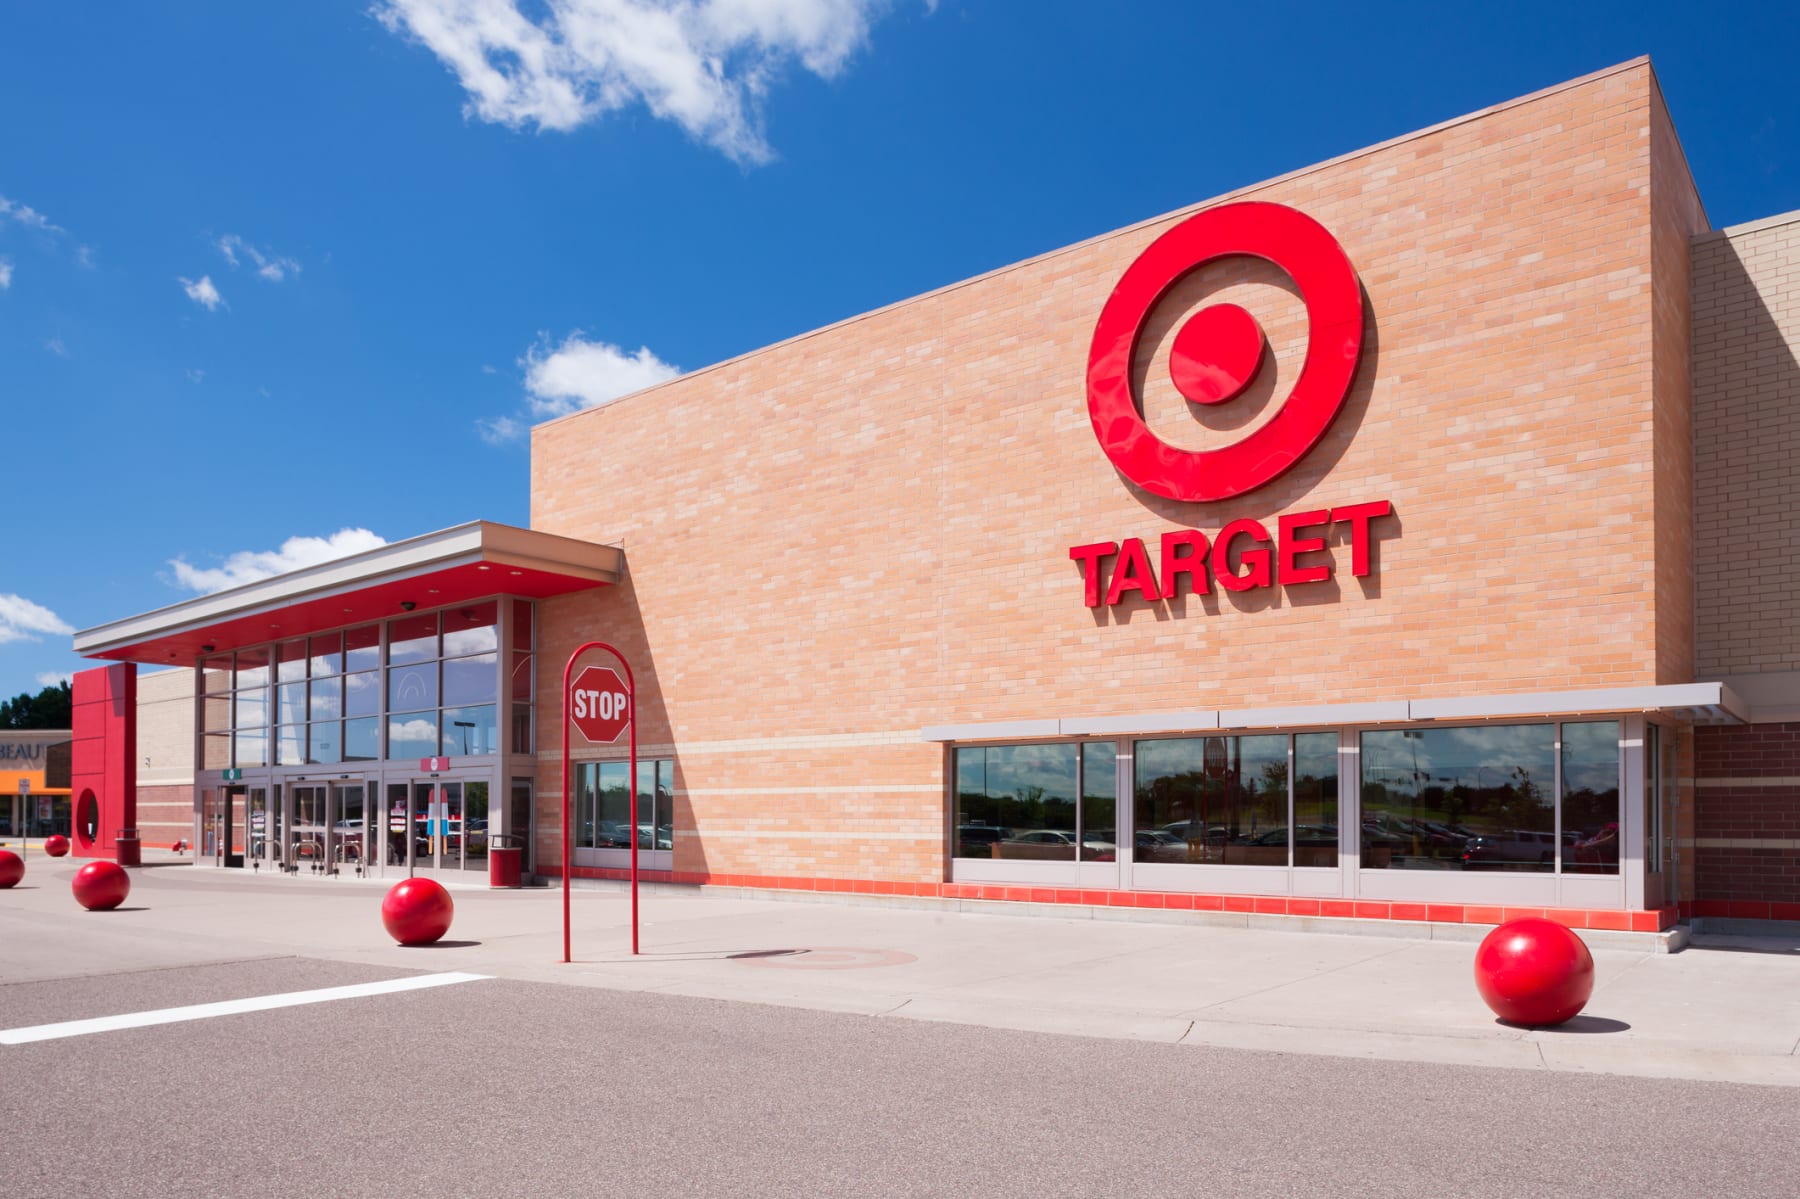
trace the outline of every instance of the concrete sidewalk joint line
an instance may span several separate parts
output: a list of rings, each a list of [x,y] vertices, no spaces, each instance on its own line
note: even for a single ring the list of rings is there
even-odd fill
[[[0,1044],[14,1045],[265,1010],[423,989],[480,980],[491,976],[461,972],[448,972],[306,991],[269,995],[5,1030],[0,1030]]]

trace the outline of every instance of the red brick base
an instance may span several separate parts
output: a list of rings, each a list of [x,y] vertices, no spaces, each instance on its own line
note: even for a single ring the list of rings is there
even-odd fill
[[[1249,913],[1278,915],[1490,925],[1521,917],[1544,917],[1574,929],[1656,932],[1674,927],[1679,917],[1674,905],[1655,910],[1557,909],[1288,897],[1074,889],[966,883],[901,882],[874,880],[800,878],[639,870],[641,882],[935,898]],[[576,866],[570,872],[577,879],[629,880],[627,869]],[[538,871],[550,877],[560,877],[560,870],[554,866]]]

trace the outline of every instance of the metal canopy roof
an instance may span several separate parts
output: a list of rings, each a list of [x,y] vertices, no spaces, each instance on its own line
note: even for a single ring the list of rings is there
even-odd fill
[[[490,522],[471,522],[80,631],[72,638],[75,652],[85,657],[151,664],[185,664],[211,652],[264,643],[397,616],[406,602],[424,610],[502,594],[538,599],[618,583],[624,566],[622,549]]]

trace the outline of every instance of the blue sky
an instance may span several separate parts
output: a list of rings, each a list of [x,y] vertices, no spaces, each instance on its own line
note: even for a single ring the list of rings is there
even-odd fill
[[[105,5],[16,3],[0,20],[0,406],[9,445],[0,473],[14,515],[0,573],[0,695],[10,696],[80,667],[67,634],[327,554],[479,519],[526,524],[529,424],[957,280],[1649,53],[1715,227],[1800,209],[1800,26],[1790,4],[1341,5],[925,0],[319,0],[287,5],[148,1]]]

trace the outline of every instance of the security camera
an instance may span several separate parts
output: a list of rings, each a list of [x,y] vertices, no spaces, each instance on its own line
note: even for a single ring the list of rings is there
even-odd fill
[[[400,604],[401,609],[408,612],[413,611],[416,607],[416,603],[412,601],[402,601]]]

